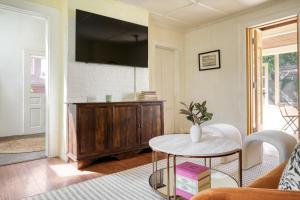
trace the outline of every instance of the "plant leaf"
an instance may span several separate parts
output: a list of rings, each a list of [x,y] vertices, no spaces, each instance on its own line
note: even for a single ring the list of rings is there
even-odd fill
[[[207,103],[206,100],[201,103],[198,102],[194,103],[193,101],[188,105],[183,102],[179,102],[187,109],[180,109],[180,112],[178,113],[186,115],[187,120],[191,121],[194,124],[201,124],[212,119],[213,115],[212,113],[207,112],[207,106],[206,108]]]
[[[180,102],[180,104],[184,105],[188,110],[190,108],[187,106],[188,105],[183,102]]]
[[[180,114],[190,115],[191,114],[188,110],[182,109],[180,109]]]
[[[194,105],[193,101],[192,101],[189,106],[189,110],[192,111],[194,106]]]

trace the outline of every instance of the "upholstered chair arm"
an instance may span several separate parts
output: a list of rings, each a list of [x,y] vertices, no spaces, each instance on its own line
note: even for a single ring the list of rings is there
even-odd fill
[[[257,188],[262,188],[273,189],[277,189],[279,184],[280,179],[287,162],[285,162],[275,168],[265,175],[255,181],[246,187]]]
[[[207,190],[199,193],[192,198],[192,200],[284,200],[299,200],[300,198],[300,192],[284,191],[272,189],[252,188],[222,188],[217,189],[213,189]]]

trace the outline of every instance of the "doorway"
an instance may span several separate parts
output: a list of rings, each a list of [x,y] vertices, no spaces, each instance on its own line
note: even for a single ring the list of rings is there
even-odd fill
[[[248,134],[258,131],[265,130],[281,130],[298,138],[298,100],[299,98],[298,89],[298,22],[297,17],[290,18],[254,27],[247,28],[247,96]]]
[[[165,100],[164,107],[164,134],[171,134],[175,132],[175,117],[174,119],[175,113],[175,60],[176,54],[174,49],[159,46],[155,46],[155,68],[153,69],[154,73],[154,80],[153,87],[157,92],[160,99]]]
[[[47,65],[45,56],[45,52],[39,51],[31,51],[25,50],[24,57],[24,134],[32,134],[45,133],[45,96],[46,86],[45,82],[47,73]]]
[[[20,12],[14,9],[6,8],[8,9],[0,9],[0,23],[1,27],[0,34],[0,67],[1,71],[0,76],[0,111],[0,119],[1,123],[0,130],[0,166],[3,165],[26,161],[45,157],[46,136],[45,125],[45,114],[47,87],[48,63],[45,55],[47,44],[46,34],[47,28],[47,23],[45,19]]]

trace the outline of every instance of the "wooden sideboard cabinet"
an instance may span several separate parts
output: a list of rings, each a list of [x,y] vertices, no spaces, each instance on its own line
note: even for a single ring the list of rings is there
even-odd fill
[[[135,101],[133,102],[92,103],[68,103],[68,158],[77,164],[77,168],[82,168],[90,163],[94,160],[101,157],[115,155],[132,151],[142,150],[149,147],[148,142],[150,139],[156,136],[163,135],[164,125],[163,116],[163,101]]]

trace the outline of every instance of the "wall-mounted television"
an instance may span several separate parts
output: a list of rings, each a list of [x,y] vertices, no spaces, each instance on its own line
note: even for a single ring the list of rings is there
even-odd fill
[[[148,27],[124,21],[80,10],[76,10],[76,62],[97,63],[138,67],[148,67]]]

